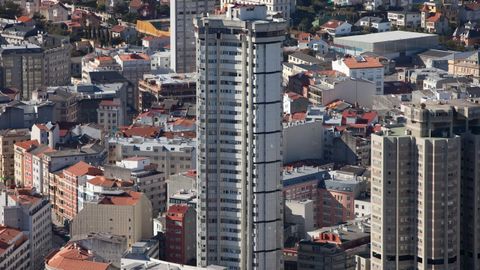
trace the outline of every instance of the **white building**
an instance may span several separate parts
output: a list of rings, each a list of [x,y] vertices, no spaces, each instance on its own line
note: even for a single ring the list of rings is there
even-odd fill
[[[198,59],[197,66],[199,73],[197,85],[197,131],[198,149],[197,162],[199,202],[197,209],[198,216],[197,229],[197,265],[204,267],[211,264],[226,266],[230,269],[279,269],[283,267],[282,257],[283,233],[281,181],[282,152],[281,154],[282,110],[281,73],[282,45],[287,24],[284,19],[274,19],[267,17],[267,7],[263,5],[230,5],[225,15],[212,15],[194,20]]]
[[[309,235],[306,233],[315,229],[315,220],[314,201],[307,199],[302,200],[285,200],[285,214],[286,212],[285,222],[299,226],[298,233],[298,237],[304,238]]]
[[[320,105],[324,106],[336,100],[343,100],[346,102],[353,104],[357,103],[358,105],[363,107],[372,108],[373,102],[373,96],[377,94],[377,87],[375,82],[362,79],[357,79],[344,76],[334,75],[336,76],[321,78],[315,81],[315,84],[309,86],[308,97],[310,102],[315,105]]]
[[[394,11],[390,11],[387,14],[387,19],[391,22],[391,26],[400,27],[404,27],[415,28],[420,26],[421,22],[421,16],[420,12],[414,12]]]
[[[51,210],[51,205],[47,198],[34,193],[28,189],[17,189],[13,190],[8,190],[8,196],[4,190],[0,195],[0,223],[10,227],[19,229],[27,234],[30,244],[30,254],[31,260],[30,265],[32,270],[43,269],[44,263],[44,259],[52,249]],[[6,269],[1,266],[0,269]],[[23,269],[21,268],[12,268],[15,269]]]
[[[47,145],[52,148],[56,147],[55,146],[59,141],[59,132],[60,128],[58,124],[53,124],[49,122],[45,124],[35,124],[32,126],[31,135],[31,140],[37,140],[40,144]]]
[[[384,71],[384,67],[377,58],[364,56],[356,56],[354,57],[346,57],[342,59],[336,60],[332,62],[332,69],[342,73],[349,77],[359,79],[363,79],[374,82],[376,86],[376,95],[383,95]]]
[[[295,11],[296,5],[296,0],[273,0],[275,1],[269,0],[243,0],[239,1],[231,0],[221,0],[221,7],[225,8],[230,4],[234,4],[239,3],[237,4],[256,5],[265,5],[267,9],[267,13],[271,15],[277,14],[281,14],[286,20],[289,20],[291,15]]]
[[[212,0],[198,1],[186,0],[170,0],[170,47],[171,57],[170,66],[173,71],[177,73],[186,73],[195,72],[195,63],[196,59],[195,50],[195,38],[193,34],[194,30],[192,21],[196,16],[200,16],[204,13],[210,13],[214,11],[216,1]]]
[[[151,61],[151,71],[154,73],[172,73],[171,66],[171,53],[166,51],[160,51],[158,52],[153,53],[155,54],[150,55]]]
[[[390,31],[391,22],[381,17],[365,16],[358,20],[355,24],[355,26],[362,27],[369,27],[377,30],[377,32],[383,32]]]
[[[354,211],[356,219],[358,217],[366,217],[371,215],[371,205],[370,198],[367,198],[363,199],[355,199],[354,203],[355,207]]]

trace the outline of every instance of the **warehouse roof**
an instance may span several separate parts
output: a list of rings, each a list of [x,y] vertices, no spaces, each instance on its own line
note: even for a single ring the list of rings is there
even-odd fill
[[[362,35],[358,35],[343,37],[335,38],[333,43],[337,43],[338,41],[345,42],[361,42],[370,43],[383,42],[403,40],[418,38],[429,37],[434,37],[438,35],[434,34],[430,34],[414,32],[402,31],[386,31],[388,32],[375,33]]]

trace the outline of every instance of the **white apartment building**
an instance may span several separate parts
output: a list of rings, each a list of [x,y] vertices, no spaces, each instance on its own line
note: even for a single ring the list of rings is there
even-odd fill
[[[285,20],[267,17],[267,5],[229,5],[226,14],[198,18],[194,21],[197,44],[197,69],[199,73],[197,84],[197,131],[198,149],[197,188],[199,195],[197,229],[197,265],[203,267],[213,264],[225,266],[231,269],[282,269],[283,224],[281,182],[282,155],[281,151],[282,123],[282,104],[281,77],[282,45],[287,24]]]
[[[377,58],[365,56],[350,56],[352,57],[347,57],[337,60],[332,61],[332,69],[342,73],[349,77],[357,79],[362,79],[374,82],[376,87],[376,95],[383,95],[384,83],[384,67]]]
[[[29,252],[31,260],[30,265],[32,270],[43,269],[44,263],[44,259],[52,249],[51,210],[51,205],[47,198],[34,193],[28,189],[16,189],[14,190],[8,190],[8,195],[4,190],[0,194],[0,223],[10,227],[19,229],[27,234],[30,243]],[[0,269],[6,269],[1,266]],[[22,268],[13,268],[17,270]]]
[[[421,22],[421,16],[420,12],[415,12],[393,11],[389,11],[387,14],[387,19],[391,22],[391,26],[400,27],[404,27],[415,28],[420,26]]]
[[[212,0],[205,0],[201,1],[191,0],[170,0],[170,45],[171,61],[170,59],[171,69],[176,73],[186,73],[195,72],[195,63],[196,59],[195,48],[195,38],[193,34],[194,30],[193,25],[193,20],[196,16],[200,16],[204,13],[212,13],[215,8],[216,1]]]

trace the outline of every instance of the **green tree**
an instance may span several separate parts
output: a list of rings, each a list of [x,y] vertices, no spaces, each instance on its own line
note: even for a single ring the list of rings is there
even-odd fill
[[[21,16],[23,12],[22,8],[18,5],[11,1],[7,1],[4,5],[0,5],[0,17],[5,18],[11,19],[15,19],[17,17]]]

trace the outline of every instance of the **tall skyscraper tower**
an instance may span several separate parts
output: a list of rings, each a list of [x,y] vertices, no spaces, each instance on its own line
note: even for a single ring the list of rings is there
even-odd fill
[[[195,40],[193,24],[193,19],[197,16],[201,16],[202,13],[208,13],[214,11],[216,0],[170,0],[170,20],[171,24],[170,29],[171,65],[171,69],[177,73],[187,73],[194,72],[196,66],[195,47]]]
[[[225,14],[198,18],[194,21],[197,46],[197,69],[198,73],[197,92],[197,130],[198,148],[197,152],[198,190],[199,194],[197,230],[197,261],[200,266],[215,264],[229,267],[229,269],[283,269],[282,255],[283,237],[283,204],[281,192],[281,178],[282,156],[281,150],[282,128],[282,97],[281,80],[282,42],[285,36],[286,22],[282,19],[270,18],[266,16],[266,5],[230,5]]]
[[[392,128],[384,131],[384,135],[372,135],[372,172],[371,189],[372,200],[371,270],[431,269],[460,270],[460,193],[463,174],[461,161],[467,157],[462,149],[462,138],[469,128],[467,119],[473,112],[467,108],[472,104],[459,104],[465,101],[458,101],[458,105],[448,104],[429,104],[403,106],[404,113],[408,120],[406,127]],[[475,112],[480,112],[477,107]]]

